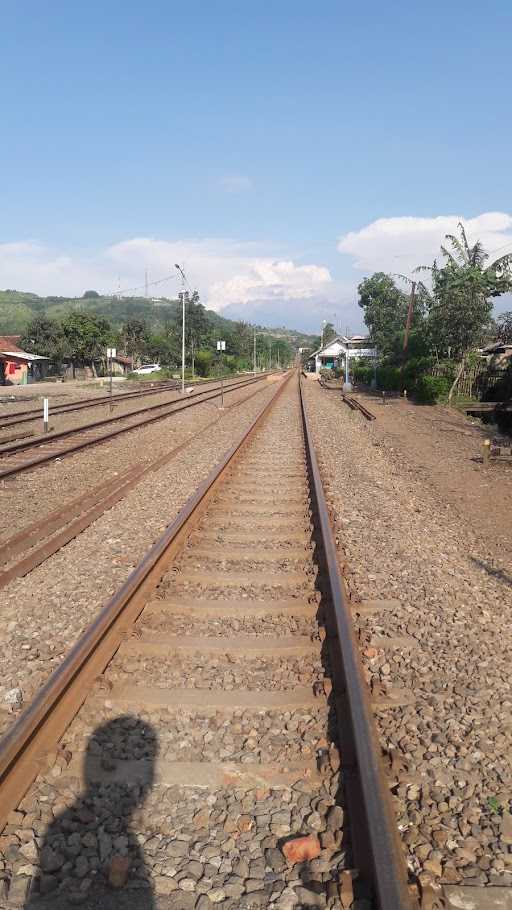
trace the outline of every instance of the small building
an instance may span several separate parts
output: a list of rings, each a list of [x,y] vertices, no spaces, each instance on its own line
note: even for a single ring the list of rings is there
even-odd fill
[[[479,350],[479,352],[486,360],[489,368],[495,370],[508,370],[512,364],[512,345],[498,341]]]
[[[344,368],[347,356],[349,361],[364,358],[376,358],[378,354],[377,349],[371,345],[369,337],[361,335],[346,336],[340,335],[332,339],[323,346],[311,354],[307,361],[309,371],[318,373],[322,369]]]
[[[122,354],[117,354],[115,358],[113,358],[112,365],[112,369],[113,375],[125,375],[134,369],[134,361],[132,357]]]
[[[0,336],[0,385],[24,385],[42,380],[46,377],[49,362],[49,358],[23,351],[17,344],[21,336]]]

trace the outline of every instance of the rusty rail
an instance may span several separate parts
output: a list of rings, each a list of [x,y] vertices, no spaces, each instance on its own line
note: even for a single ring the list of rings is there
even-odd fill
[[[359,401],[351,396],[347,396],[342,393],[342,400],[353,410],[359,410],[367,420],[375,420],[376,416],[364,405]]]
[[[326,384],[325,381],[319,378],[318,382],[324,390],[340,393],[342,401],[349,406],[351,410],[359,410],[367,420],[375,420],[376,416],[364,405],[356,399],[343,393],[339,386],[334,387]]]
[[[143,414],[143,419],[135,423],[120,427],[97,437],[82,438],[74,444],[54,451],[49,451],[7,468],[0,468],[0,479],[17,474],[46,463],[57,457],[63,457],[89,447],[112,439],[123,434],[174,415],[188,408],[220,397],[220,386],[213,389],[199,390],[184,401],[175,400],[166,404],[154,405],[126,414],[104,419],[59,432],[33,438],[26,443],[14,444],[0,449],[0,459],[4,456],[15,455],[34,447],[46,446],[57,440],[67,438],[74,435],[79,437],[84,432]],[[233,391],[258,382],[268,374],[262,374],[257,378],[253,378],[235,383],[226,388],[225,392]],[[151,412],[158,411],[156,415]]]
[[[174,520],[117,592],[79,638],[66,657],[0,742],[0,832],[4,826],[9,812],[16,807],[43,766],[45,753],[53,750],[86,698],[96,678],[104,670],[166,571],[201,519],[229,471],[294,374],[290,372],[278,386],[273,396],[186,503]],[[316,518],[316,531],[328,588],[327,603],[323,604],[335,684],[334,692],[345,776],[344,787],[349,801],[354,855],[362,876],[371,885],[378,910],[413,910],[414,904],[407,887],[407,873],[381,762],[379,745],[347,600],[338,564],[336,547],[299,379],[299,386],[306,453]]]
[[[80,708],[95,680],[109,662],[122,641],[123,635],[141,611],[168,566],[193,530],[234,458],[241,452],[292,376],[291,371],[281,381],[271,399],[259,412],[251,423],[185,504],[176,517],[87,629],[80,636],[60,665],[52,674],[0,742],[0,832],[5,825],[9,812],[17,806],[43,766],[45,754],[53,749]]]
[[[180,382],[176,380],[154,380],[147,389],[146,383],[143,388],[130,390],[126,392],[116,393],[111,396],[107,393],[85,399],[69,401],[54,405],[51,410],[52,417],[106,404],[130,401],[135,398],[140,398],[180,390]],[[42,413],[40,405],[39,407],[0,416],[0,429],[7,428],[11,426],[40,419]],[[187,382],[187,386],[213,386],[218,380],[214,379],[208,380],[191,380]],[[239,373],[230,375],[229,379],[234,381],[248,375]],[[270,371],[266,371],[258,375],[265,375]]]
[[[345,771],[344,782],[352,825],[353,848],[355,860],[365,879],[371,883],[379,910],[411,910],[414,906],[407,884],[407,871],[381,758],[381,751],[370,702],[368,687],[364,677],[348,601],[339,567],[336,545],[309,423],[301,384],[301,407],[310,479],[329,587],[326,622],[335,686],[337,721]]]
[[[197,432],[193,432],[181,443],[150,462],[139,462],[123,473],[107,480],[56,510],[46,515],[4,542],[0,555],[0,567],[13,561],[19,554],[26,554],[19,561],[0,573],[0,589],[4,587],[14,578],[26,575],[77,536],[105,512],[109,510],[146,476],[164,466],[197,439]],[[242,405],[261,392],[258,387],[240,400],[227,405],[223,414]],[[219,413],[200,430],[203,434],[215,425],[222,419]]]

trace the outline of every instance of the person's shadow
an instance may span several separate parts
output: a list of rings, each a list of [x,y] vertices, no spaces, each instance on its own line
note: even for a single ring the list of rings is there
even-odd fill
[[[33,881],[30,895],[25,903],[25,910],[50,907],[59,910],[73,906],[142,910],[155,910],[154,894],[144,856],[130,824],[133,813],[143,802],[153,783],[155,761],[158,749],[157,736],[152,726],[132,715],[124,715],[97,727],[88,742],[84,762],[84,792],[52,822],[46,833],[39,854],[39,874]],[[121,761],[126,756],[136,761]]]

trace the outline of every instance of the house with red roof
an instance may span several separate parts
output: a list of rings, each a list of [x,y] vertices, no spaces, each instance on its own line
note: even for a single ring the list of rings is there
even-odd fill
[[[48,369],[49,358],[23,351],[18,344],[21,336],[0,336],[0,385],[23,385],[44,379]]]

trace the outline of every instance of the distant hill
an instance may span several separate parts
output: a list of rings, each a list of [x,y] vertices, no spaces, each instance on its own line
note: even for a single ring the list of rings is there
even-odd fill
[[[69,312],[83,312],[101,316],[109,320],[116,329],[120,329],[129,317],[136,317],[144,320],[152,331],[156,332],[174,319],[181,304],[178,300],[165,298],[153,299],[130,297],[123,298],[96,296],[73,298],[54,296],[41,297],[35,294],[9,290],[0,291],[0,334],[22,334],[30,321],[36,315],[46,315],[57,320]],[[289,329],[268,327],[255,325],[256,331],[264,331],[276,338],[283,338],[296,349],[302,346],[312,346],[314,340],[313,336]],[[209,321],[221,334],[223,326],[228,330],[239,320],[226,318],[212,310],[206,310]]]

